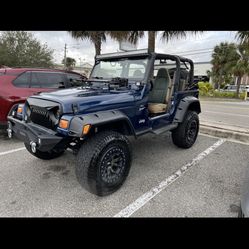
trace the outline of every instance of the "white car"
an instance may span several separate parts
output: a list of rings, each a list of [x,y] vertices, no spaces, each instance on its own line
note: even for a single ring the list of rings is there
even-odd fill
[[[236,92],[237,90],[237,85],[227,85],[221,90],[223,91],[232,92]],[[243,92],[246,90],[247,92],[247,97],[249,97],[249,85],[241,85],[240,88],[241,89],[238,91]]]

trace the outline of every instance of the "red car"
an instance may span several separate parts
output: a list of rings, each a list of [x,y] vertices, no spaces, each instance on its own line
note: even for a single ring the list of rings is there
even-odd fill
[[[47,69],[25,68],[1,68],[0,71],[0,126],[5,127],[7,123],[7,115],[13,105],[25,102],[25,101],[29,96],[43,92],[53,91],[62,88],[66,88],[83,85],[86,77],[78,73],[70,71]]]

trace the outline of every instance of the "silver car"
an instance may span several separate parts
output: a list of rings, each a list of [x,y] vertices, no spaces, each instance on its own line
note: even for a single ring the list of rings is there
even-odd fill
[[[224,91],[235,92],[237,91],[237,85],[226,85],[222,90]],[[247,90],[248,93],[249,91],[249,85],[240,85],[240,92],[242,92],[246,90]]]

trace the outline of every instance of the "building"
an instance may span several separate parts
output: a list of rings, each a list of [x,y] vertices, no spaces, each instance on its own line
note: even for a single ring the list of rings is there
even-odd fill
[[[93,67],[91,64],[86,62],[87,63],[84,63],[80,66],[75,66],[72,71],[82,74],[86,75],[88,78],[90,74]],[[62,64],[58,64],[54,66],[56,67],[54,68],[58,69],[62,69],[62,70],[64,69],[64,65]]]
[[[194,62],[194,78],[199,81],[205,81],[205,82],[207,81],[212,82],[212,80],[208,75],[207,71],[211,71],[212,67],[212,66],[211,62]]]
[[[249,85],[249,77],[247,74],[245,75],[241,78],[241,85]],[[237,85],[238,78],[236,75],[234,78],[234,84]]]
[[[80,66],[75,66],[73,70],[73,71],[83,74],[85,74],[88,78],[90,74],[93,67],[91,64],[86,62],[87,63],[82,63],[82,65]]]

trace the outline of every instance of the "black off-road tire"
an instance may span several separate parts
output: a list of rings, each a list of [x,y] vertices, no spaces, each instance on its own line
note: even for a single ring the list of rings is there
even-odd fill
[[[194,111],[190,111],[189,109],[186,114],[183,122],[179,124],[179,126],[175,129],[172,132],[172,137],[173,143],[177,146],[181,148],[190,148],[195,142],[198,135],[199,129],[199,119],[198,114]]]
[[[56,158],[60,156],[64,153],[64,151],[58,152],[54,151],[48,152],[43,152],[38,150],[37,149],[35,153],[33,153],[29,144],[28,143],[24,143],[25,146],[28,151],[34,156],[40,159],[45,160],[50,160]]]
[[[81,147],[77,155],[76,162],[76,166],[75,170],[77,179],[81,186],[90,192],[99,196],[105,196],[110,194],[114,192],[119,189],[124,182],[129,173],[130,168],[132,160],[132,155],[131,146],[129,141],[127,137],[117,132],[111,131],[102,131],[89,138]]]

